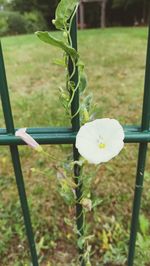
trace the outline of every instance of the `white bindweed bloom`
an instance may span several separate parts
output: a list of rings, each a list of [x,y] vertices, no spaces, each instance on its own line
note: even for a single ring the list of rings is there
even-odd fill
[[[77,134],[76,141],[76,147],[81,155],[90,163],[97,164],[109,161],[111,159],[116,156],[120,152],[124,145],[124,132],[122,127],[118,121],[114,119],[104,118],[102,119],[98,119],[94,121],[90,122],[87,123],[82,126]]]
[[[21,128],[15,132],[15,136],[19,137],[28,145],[37,151],[41,152],[43,150],[41,146],[27,133],[26,132],[26,128]]]

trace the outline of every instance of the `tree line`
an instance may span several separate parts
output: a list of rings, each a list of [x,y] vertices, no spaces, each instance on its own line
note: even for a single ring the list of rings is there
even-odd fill
[[[121,26],[146,25],[148,22],[150,14],[149,10],[150,10],[150,0],[105,0],[106,2],[105,16],[106,26]],[[50,30],[54,29],[51,22],[54,17],[56,7],[60,0],[4,0],[0,0],[0,27],[3,22],[2,18],[1,20],[2,13],[10,12],[12,17],[15,15],[11,12],[15,12],[17,18],[17,12],[27,18],[30,29],[30,27],[34,29],[30,24],[33,24],[33,20],[38,24],[39,19],[43,18],[42,22],[43,26]],[[85,3],[85,25],[87,28],[94,27],[100,27],[100,14],[101,12],[100,3],[96,2],[92,2],[90,3]],[[13,24],[15,19],[13,18]]]

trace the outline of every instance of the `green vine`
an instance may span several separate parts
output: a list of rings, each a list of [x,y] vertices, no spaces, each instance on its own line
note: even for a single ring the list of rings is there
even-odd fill
[[[51,45],[59,48],[63,50],[64,54],[63,53],[64,62],[63,66],[64,66],[66,72],[66,87],[65,89],[61,87],[59,89],[61,102],[66,111],[67,115],[69,115],[71,119],[75,117],[80,111],[81,114],[81,119],[81,123],[87,122],[87,113],[89,112],[89,108],[86,107],[86,103],[83,101],[80,106],[76,113],[71,116],[70,111],[70,107],[73,101],[75,93],[79,89],[80,94],[82,99],[83,92],[84,93],[87,86],[87,81],[86,76],[84,73],[84,64],[80,61],[80,57],[78,52],[73,48],[72,44],[71,31],[72,23],[78,7],[78,0],[61,0],[57,7],[55,15],[55,19],[52,21],[56,28],[60,30],[62,34],[60,39],[56,38],[48,32],[44,32],[40,31],[36,32],[36,34],[39,38],[41,40]],[[77,66],[78,68],[78,82],[76,86],[72,79],[75,73]],[[70,58],[73,66],[72,73],[69,73],[68,66]],[[58,60],[54,62],[59,65],[61,61]]]
[[[55,19],[51,22],[55,25],[56,29],[60,30],[62,34],[60,39],[56,38],[48,32],[43,32],[41,31],[35,32],[39,39],[53,46],[60,48],[63,52],[63,65],[66,72],[66,88],[59,87],[59,90],[61,102],[65,110],[67,115],[72,119],[80,112],[80,116],[81,124],[83,124],[89,120],[90,115],[89,115],[91,100],[91,94],[85,97],[84,93],[87,86],[87,81],[86,76],[84,72],[84,65],[80,58],[79,54],[73,47],[72,39],[71,35],[71,31],[73,20],[77,11],[79,0],[61,0],[58,5],[55,14]],[[77,214],[76,219],[77,226],[75,230],[77,234],[78,238],[77,244],[79,249],[79,264],[82,266],[90,266],[90,252],[91,248],[89,242],[91,236],[87,236],[86,231],[86,227],[85,216],[86,212],[92,210],[92,203],[90,199],[90,184],[89,179],[83,173],[83,167],[86,163],[81,159],[80,161],[70,162],[69,167],[64,165],[61,167],[55,167],[55,171],[56,169],[59,174],[58,183],[58,189],[61,195],[69,205],[76,204],[76,208],[79,208],[78,216]],[[72,116],[71,113],[71,106],[75,95],[78,89],[82,100],[78,109]],[[70,175],[72,172],[75,165],[81,169],[78,177],[77,175],[73,181]],[[75,74],[77,68],[78,70],[78,80],[76,85],[72,80]],[[70,59],[72,64],[72,69],[71,74],[68,66]],[[60,64],[60,59],[56,63]]]

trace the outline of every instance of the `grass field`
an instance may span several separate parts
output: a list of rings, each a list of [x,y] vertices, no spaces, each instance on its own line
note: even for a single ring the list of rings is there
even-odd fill
[[[123,124],[140,124],[141,118],[147,37],[147,28],[115,28],[113,29],[79,31],[78,35],[79,39],[78,44],[82,59],[85,63],[88,80],[88,91],[92,93],[95,106],[95,118],[108,117],[117,119]],[[2,43],[14,118],[15,127],[58,126],[70,126],[70,121],[66,118],[65,113],[59,101],[58,90],[60,84],[65,84],[64,73],[61,68],[52,63],[60,54],[56,49],[41,42],[33,35],[2,38]],[[102,202],[92,213],[88,218],[90,223],[89,230],[94,236],[91,242],[93,252],[91,257],[93,266],[108,265],[106,266],[117,265],[124,266],[127,254],[127,247],[136,169],[136,162],[138,151],[138,145],[127,144],[119,156],[108,163],[100,167],[93,179],[92,195],[98,195]],[[72,259],[76,254],[75,236],[70,227],[66,225],[63,218],[73,216],[74,209],[66,207],[57,191],[56,178],[55,174],[51,169],[51,162],[26,147],[19,147],[28,197],[39,256],[42,266],[77,265]],[[0,193],[1,197],[0,204],[0,266],[22,266],[29,265],[29,255],[23,222],[9,152],[7,147],[0,147]],[[142,205],[142,212],[147,218],[150,214],[150,173],[148,167],[150,160],[148,158]],[[49,152],[53,153],[61,161],[69,155],[71,150],[70,146],[51,146],[44,148]],[[135,265],[150,265],[149,257],[145,255],[145,263],[140,250],[137,245],[137,255]],[[0,127],[5,127],[1,107],[0,108]],[[89,167],[94,176],[94,167]],[[35,168],[37,172],[32,172],[30,168]],[[147,251],[150,247],[150,238],[147,247]]]

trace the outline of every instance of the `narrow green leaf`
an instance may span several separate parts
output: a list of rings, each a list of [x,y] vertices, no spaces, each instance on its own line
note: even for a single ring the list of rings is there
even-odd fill
[[[65,61],[64,59],[60,60],[62,59],[57,59],[53,60],[53,63],[60,66],[65,67],[66,66]]]
[[[81,74],[79,87],[80,93],[83,93],[87,87],[87,78],[84,72],[82,73]]]
[[[84,99],[83,103],[83,107],[86,107],[89,112],[90,108],[92,102],[92,98],[93,98],[92,94],[87,95]]]
[[[79,0],[61,0],[57,7],[55,15],[55,20],[53,20],[53,22],[56,28],[59,29],[63,29],[65,24],[66,27],[67,23],[67,22],[71,16],[75,8],[79,2]]]
[[[82,236],[78,239],[77,244],[80,249],[84,248],[83,247],[85,242],[85,238]]]
[[[37,30],[36,34],[40,40],[53,46],[58,47],[65,51],[72,59],[76,60],[78,58],[78,54],[75,49],[63,42],[63,41],[56,38],[49,34],[49,32],[45,31],[46,32],[38,31]]]
[[[94,208],[100,205],[103,201],[102,199],[98,199],[98,198],[94,200],[92,206],[92,208]]]

